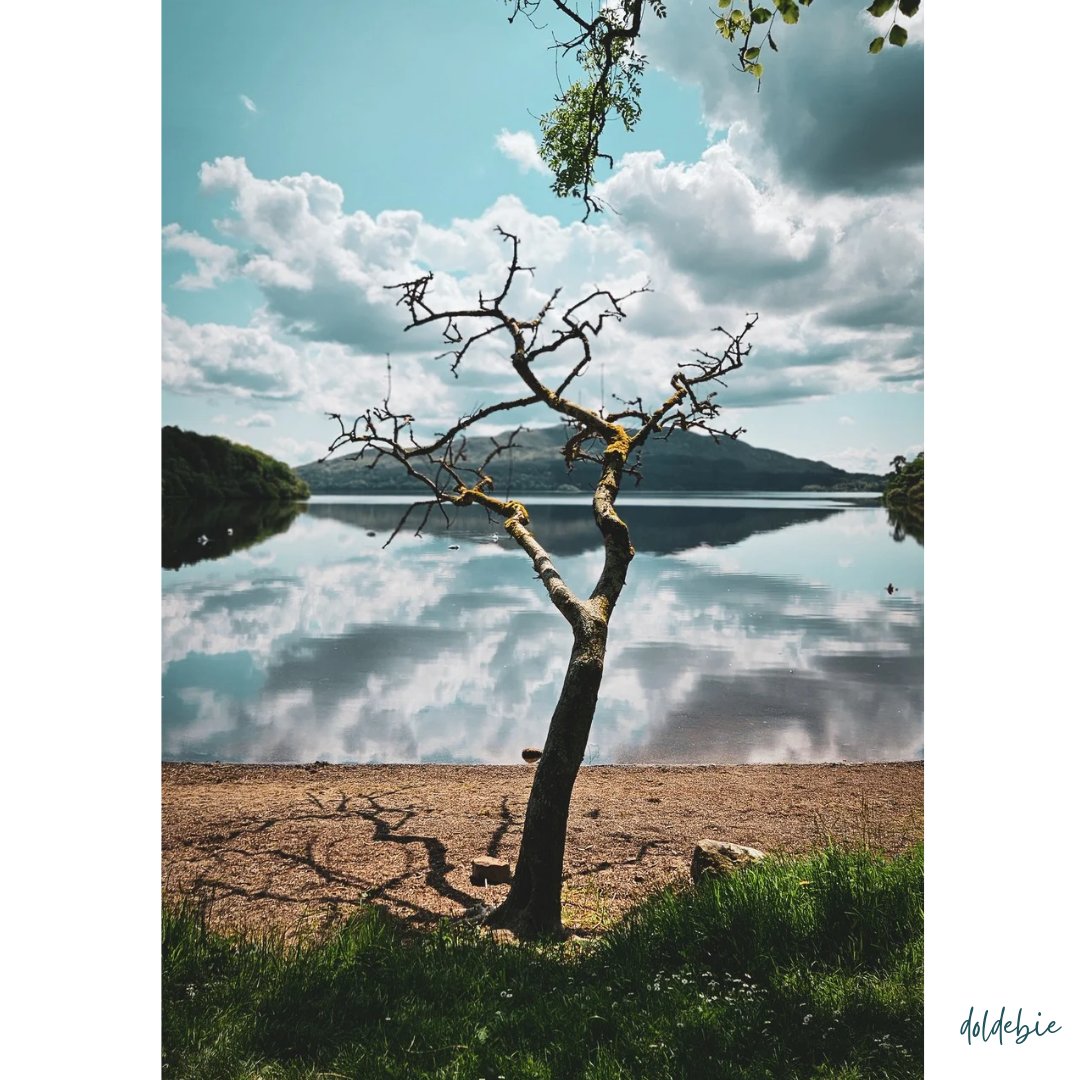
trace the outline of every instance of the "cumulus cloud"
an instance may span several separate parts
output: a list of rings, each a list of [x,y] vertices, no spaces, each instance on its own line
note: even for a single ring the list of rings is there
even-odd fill
[[[921,377],[922,230],[920,201],[914,195],[841,193],[818,199],[784,180],[775,163],[757,161],[753,134],[743,125],[691,163],[668,163],[656,151],[627,155],[597,192],[620,209],[620,214],[570,225],[532,212],[516,196],[500,196],[481,214],[436,227],[415,210],[345,211],[342,187],[313,173],[270,179],[255,176],[243,158],[224,157],[202,165],[202,190],[231,196],[228,212],[214,223],[226,244],[168,226],[165,243],[194,257],[197,269],[177,283],[213,283],[239,275],[259,288],[265,305],[254,328],[186,327],[183,355],[191,358],[173,384],[190,390],[207,382],[223,388],[234,378],[238,394],[303,395],[331,412],[372,403],[381,389],[385,353],[393,355],[396,402],[433,428],[517,387],[499,335],[484,339],[454,381],[446,379],[447,360],[432,366],[431,358],[447,348],[437,325],[403,334],[407,316],[389,285],[436,271],[426,299],[432,307],[473,308],[477,294],[492,296],[501,289],[510,252],[495,226],[519,235],[523,260],[536,274],[519,276],[506,301],[507,310],[531,319],[559,288],[560,303],[571,304],[600,286],[624,295],[652,281],[652,289],[626,301],[627,321],[607,323],[580,391],[599,405],[601,367],[606,390],[626,399],[664,394],[673,367],[696,349],[714,346],[709,327],[740,327],[749,310],[760,313],[752,362],[730,382],[724,400],[732,407],[749,408],[871,388],[919,389]],[[565,359],[555,355],[537,369],[543,377],[561,379]],[[255,339],[267,345],[263,362],[251,347]],[[260,363],[267,374],[261,386],[253,384]],[[309,346],[321,350],[319,363],[312,361]]]
[[[754,371],[769,372],[779,401],[801,396],[798,368],[829,368],[812,374],[817,390],[866,387],[881,378],[905,374],[916,384],[921,377],[921,337],[923,284],[921,200],[905,194],[811,196],[784,181],[773,165],[759,165],[743,127],[690,164],[665,162],[659,152],[628,154],[597,192],[620,210],[620,223],[653,257],[654,264],[673,270],[683,295],[681,321],[716,311],[736,326],[740,313],[752,310],[760,314]],[[730,398],[750,403],[751,383],[741,374]]]
[[[531,133],[524,131],[510,132],[504,128],[496,137],[495,144],[498,150],[505,156],[516,163],[521,172],[535,171],[544,174],[549,171],[540,156],[536,140]]]
[[[336,343],[313,343],[282,335],[275,320],[264,309],[256,312],[248,326],[189,322],[163,308],[162,319],[162,376],[164,389],[184,395],[209,395],[236,400],[282,404],[317,421],[318,440],[299,442],[283,435],[266,449],[290,460],[310,460],[324,453],[331,433],[326,420],[327,412],[358,412],[382,397],[386,390],[386,356],[363,354]],[[456,407],[444,377],[445,364],[435,366],[414,355],[397,356],[393,366],[393,404],[413,410],[424,430],[433,430]],[[241,428],[269,427],[275,423],[273,416],[262,410],[237,423]]]
[[[693,276],[706,300],[713,300],[737,288],[747,293],[763,282],[778,283],[790,301],[799,294],[785,285],[823,269],[837,229],[825,214],[807,216],[795,195],[754,174],[729,142],[708,148],[699,160],[691,165],[666,163],[659,151],[628,154],[613,177],[598,187],[598,195],[615,205],[627,226],[647,238],[652,248],[663,252],[673,267]]]
[[[163,383],[166,389],[182,393],[226,393],[235,397],[280,400],[296,400],[303,390],[302,360],[296,349],[277,339],[265,328],[232,326],[210,323],[193,325],[162,310],[162,349]]]
[[[194,232],[186,232],[176,222],[163,227],[163,242],[166,250],[182,252],[192,257],[196,264],[196,272],[183,274],[175,283],[177,288],[188,290],[209,289],[233,274],[236,268],[236,252],[232,247],[217,243]]]
[[[260,288],[283,329],[306,340],[336,342],[379,352],[400,344],[401,323],[385,284],[400,279],[394,275],[418,276],[422,270],[411,258],[422,215],[409,211],[385,211],[374,218],[361,211],[345,215],[341,187],[309,172],[270,181],[254,177],[243,158],[224,157],[202,166],[200,180],[203,191],[231,193],[233,214],[216,223],[220,231],[245,251],[241,273]]]

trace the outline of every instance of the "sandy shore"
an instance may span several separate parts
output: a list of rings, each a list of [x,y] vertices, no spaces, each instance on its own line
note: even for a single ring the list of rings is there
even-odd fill
[[[372,900],[412,923],[423,925],[502,898],[506,886],[476,887],[469,884],[470,860],[485,853],[514,861],[533,771],[531,766],[327,765],[266,766],[166,764],[162,765],[162,834],[163,888],[168,899],[189,898],[202,905],[216,925],[257,931],[270,928],[291,934],[321,931]],[[801,853],[822,845],[829,838],[870,843],[894,853],[923,838],[923,765],[911,762],[880,764],[586,767],[579,774],[570,813],[564,887],[564,920],[580,933],[597,932],[653,889],[674,880],[687,880],[692,845],[703,836],[747,844],[769,852]]]

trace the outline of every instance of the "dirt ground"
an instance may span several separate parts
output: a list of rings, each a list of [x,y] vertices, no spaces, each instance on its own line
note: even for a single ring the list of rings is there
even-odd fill
[[[220,928],[283,932],[289,938],[320,933],[370,901],[410,923],[421,926],[501,901],[508,887],[470,885],[471,859],[485,854],[514,861],[533,773],[532,766],[371,765],[341,766],[320,764],[288,766],[162,764],[162,833],[163,889],[167,900],[186,898],[199,904]],[[692,847],[703,836],[749,845],[770,853],[802,853],[829,840],[871,844],[895,854],[923,836],[923,765],[916,763],[869,764],[694,766],[594,766],[581,769],[570,810],[564,884],[564,922],[578,934],[597,934],[654,888],[687,878]]]

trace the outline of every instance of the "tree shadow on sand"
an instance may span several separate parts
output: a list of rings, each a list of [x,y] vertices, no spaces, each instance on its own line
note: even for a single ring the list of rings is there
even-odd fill
[[[466,860],[455,861],[445,840],[411,826],[425,807],[400,799],[401,789],[387,792],[351,795],[341,792],[335,802],[307,792],[307,806],[285,814],[243,819],[227,828],[180,840],[165,857],[172,866],[170,894],[190,900],[210,922],[227,907],[241,917],[224,919],[225,923],[259,923],[257,905],[295,909],[295,925],[334,925],[354,911],[375,902],[408,929],[430,928],[445,918],[476,919],[490,908],[485,900],[454,886],[448,875],[466,866]],[[343,838],[326,838],[326,825],[346,825],[351,821],[372,828],[365,839],[373,843],[400,846],[407,865],[399,872],[377,880],[348,865],[357,861],[334,855]],[[483,851],[491,857],[508,857],[502,846],[511,830],[520,835],[521,821],[510,809],[508,796],[503,795],[497,822]],[[577,881],[617,865],[607,860],[564,874],[564,882]],[[452,910],[419,900],[418,876],[426,889],[450,903]],[[656,841],[643,841],[635,855],[618,864],[640,863]],[[181,866],[195,864],[195,873],[183,883]],[[493,899],[502,895],[505,887],[489,887]],[[268,920],[281,929],[281,918]],[[309,835],[296,836],[298,828]]]
[[[336,804],[307,793],[309,808],[275,816],[244,819],[237,826],[180,841],[181,857],[177,862],[198,865],[190,882],[172,890],[191,900],[207,917],[226,900],[325,909],[328,921],[373,902],[381,904],[394,917],[412,926],[433,925],[449,913],[416,901],[416,877],[422,876],[424,886],[456,907],[455,915],[479,914],[484,902],[451,883],[448,875],[463,864],[452,861],[444,840],[408,826],[424,808],[414,804],[396,805],[390,802],[399,791],[382,793],[353,795],[341,794]],[[279,832],[296,834],[294,830],[352,821],[371,825],[370,842],[402,846],[407,866],[399,873],[375,881],[331,858],[341,839],[327,841],[325,854],[318,855],[314,836],[294,844],[261,845],[258,840]],[[515,819],[504,796],[499,821],[485,847],[487,855],[498,855],[506,833],[521,822]]]

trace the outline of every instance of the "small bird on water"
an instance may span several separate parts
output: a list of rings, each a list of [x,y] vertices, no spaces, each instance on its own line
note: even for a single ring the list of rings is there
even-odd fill
[[[894,593],[899,591],[898,587],[896,587],[890,582],[885,590],[890,596]]]

